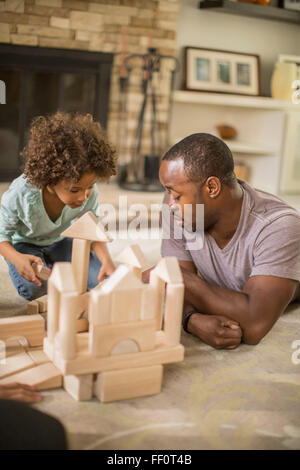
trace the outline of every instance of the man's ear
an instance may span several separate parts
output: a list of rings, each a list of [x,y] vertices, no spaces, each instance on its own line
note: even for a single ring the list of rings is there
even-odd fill
[[[218,177],[212,176],[206,180],[205,186],[205,190],[207,194],[208,197],[213,199],[219,196],[219,195],[221,191],[221,183]]]

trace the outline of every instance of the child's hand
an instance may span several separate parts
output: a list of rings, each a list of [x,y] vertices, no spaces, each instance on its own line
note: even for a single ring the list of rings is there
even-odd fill
[[[43,264],[42,260],[38,257],[30,254],[22,254],[18,253],[18,255],[14,263],[13,263],[21,276],[25,279],[36,284],[36,285],[40,287],[42,285],[41,282],[37,277],[32,267],[32,263]]]
[[[106,278],[104,277],[109,277],[115,270],[116,269],[111,259],[108,260],[103,262],[103,263],[99,272],[98,279],[99,283],[103,281]]]
[[[0,399],[11,399],[21,401],[28,403],[32,403],[37,402],[42,400],[42,395],[36,391],[34,387],[28,385],[16,383],[9,383],[11,384],[0,385]]]

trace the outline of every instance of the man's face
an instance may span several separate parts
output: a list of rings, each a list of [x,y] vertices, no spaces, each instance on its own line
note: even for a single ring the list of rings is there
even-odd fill
[[[85,173],[78,182],[75,183],[70,180],[64,180],[60,181],[57,185],[53,186],[52,189],[60,200],[71,208],[78,208],[88,199],[92,192],[93,186],[97,180],[96,174],[92,173]]]
[[[179,158],[175,160],[163,160],[160,167],[159,173],[159,177],[162,184],[165,187],[169,194],[168,203],[169,208],[174,212],[175,218],[177,213],[181,220],[182,225],[184,224],[186,228],[192,228],[193,232],[196,228],[196,204],[203,204],[204,202],[201,192],[200,184],[190,181],[185,174],[183,160]]]

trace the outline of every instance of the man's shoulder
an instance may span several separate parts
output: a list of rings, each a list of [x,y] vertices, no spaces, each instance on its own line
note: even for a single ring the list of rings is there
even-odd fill
[[[293,224],[294,223],[298,224],[300,220],[300,213],[293,207],[277,196],[272,194],[250,186],[250,185],[242,181],[239,182],[247,194],[248,198],[247,216],[253,218],[262,226],[266,226],[273,223],[282,218],[283,218]]]

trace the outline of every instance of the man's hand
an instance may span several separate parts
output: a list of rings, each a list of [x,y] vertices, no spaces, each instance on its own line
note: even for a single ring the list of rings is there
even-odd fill
[[[33,263],[35,263],[43,265],[42,259],[36,256],[29,254],[24,254],[18,253],[13,263],[21,276],[28,281],[29,281],[35,284],[40,287],[42,285],[41,282],[36,275],[32,266]]]
[[[9,383],[11,384],[0,385],[0,399],[11,399],[20,401],[28,403],[33,403],[41,401],[44,397],[39,393],[38,393],[34,387],[28,385],[16,383]]]
[[[106,259],[108,260],[104,261],[99,272],[98,279],[99,283],[103,281],[105,278],[110,276],[115,270],[116,269],[111,259]]]
[[[190,316],[187,327],[188,331],[199,338],[204,342],[217,349],[234,349],[240,345],[242,337],[242,331],[238,323],[220,315],[207,315],[195,313]]]

